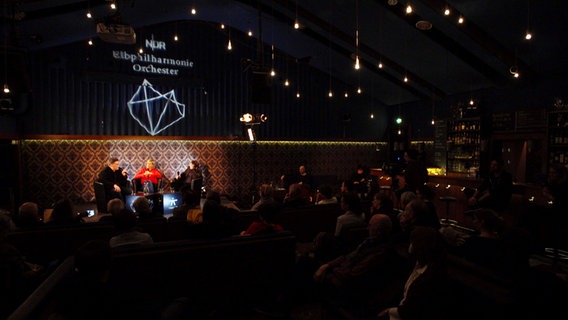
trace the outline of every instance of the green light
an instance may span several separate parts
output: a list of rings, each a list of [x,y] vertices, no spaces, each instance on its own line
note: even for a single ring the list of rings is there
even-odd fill
[[[402,122],[402,119],[399,117],[396,118],[396,123],[399,124],[403,123]]]

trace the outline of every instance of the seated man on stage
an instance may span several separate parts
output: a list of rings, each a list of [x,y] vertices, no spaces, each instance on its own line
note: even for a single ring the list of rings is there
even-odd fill
[[[128,185],[127,171],[121,168],[119,159],[115,157],[111,157],[108,162],[108,165],[99,173],[98,177],[98,181],[103,183],[105,188],[106,198],[106,202],[114,198],[118,198],[124,201],[126,195],[130,194],[131,191]]]
[[[180,176],[179,171],[177,177],[171,182],[171,186],[176,190],[180,190],[184,186],[189,186],[194,191],[200,192],[200,190],[194,190],[196,189],[200,189],[202,183],[195,184],[194,185],[194,181],[198,180],[202,182],[203,176],[202,172],[200,168],[197,160],[192,160],[187,168]]]
[[[157,191],[158,187],[159,179],[162,179],[162,174],[155,166],[155,160],[149,159],[146,163],[146,167],[141,169],[136,174],[133,179],[139,179],[141,189],[146,183],[152,183],[152,189],[148,191],[151,192]]]

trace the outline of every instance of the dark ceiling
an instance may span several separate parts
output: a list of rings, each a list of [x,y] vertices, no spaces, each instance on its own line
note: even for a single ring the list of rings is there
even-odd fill
[[[452,1],[432,0],[199,0],[192,1],[166,0],[117,0],[122,22],[137,28],[162,22],[185,20],[201,20],[222,23],[245,32],[251,29],[256,37],[295,58],[304,58],[311,65],[356,88],[360,86],[364,92],[386,105],[391,105],[442,98],[490,88],[511,87],[556,80],[568,74],[568,0],[456,0]],[[4,29],[3,40],[8,35],[11,47],[35,50],[96,37],[94,21],[84,18],[89,7],[96,19],[111,15],[108,0],[79,1],[75,0],[4,0],[2,13]],[[419,30],[416,23],[423,20],[433,24],[430,30]],[[354,70],[354,56],[358,50],[362,69]],[[405,6],[410,3],[415,11],[410,15],[405,13]],[[523,38],[528,28],[533,34],[533,39],[528,41]],[[302,26],[298,31],[292,27],[296,16]],[[520,77],[515,79],[510,72],[518,69]],[[198,10],[196,15],[189,14],[192,5]],[[452,11],[448,17],[442,13],[446,7]],[[358,28],[359,44],[356,49],[356,32]],[[460,16],[464,18],[464,24],[456,23]],[[378,68],[379,61],[384,65],[382,69]],[[408,82],[402,81],[406,75]]]

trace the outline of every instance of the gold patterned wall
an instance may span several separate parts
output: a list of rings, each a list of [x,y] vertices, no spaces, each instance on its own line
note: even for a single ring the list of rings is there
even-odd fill
[[[385,147],[381,143],[359,142],[259,141],[254,145],[248,141],[174,140],[92,140],[70,139],[22,140],[23,191],[24,200],[33,200],[44,206],[48,206],[59,198],[67,197],[76,202],[94,202],[93,182],[110,157],[118,157],[121,161],[121,166],[129,172],[129,180],[143,166],[148,158],[155,159],[158,166],[168,178],[173,178],[178,171],[183,171],[193,159],[198,160],[207,174],[207,187],[228,195],[241,196],[249,193],[254,186],[264,182],[277,182],[281,175],[295,173],[299,164],[305,163],[313,175],[333,175],[340,179],[348,178],[359,164],[375,167],[381,164],[385,158]]]

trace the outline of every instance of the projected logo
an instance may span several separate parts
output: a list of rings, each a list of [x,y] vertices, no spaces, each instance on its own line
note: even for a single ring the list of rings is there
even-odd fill
[[[166,93],[162,93],[153,88],[150,82],[144,79],[143,83],[138,88],[127,104],[131,115],[147,132],[153,136],[161,132],[171,126],[185,117],[185,105],[176,101],[174,89]]]

